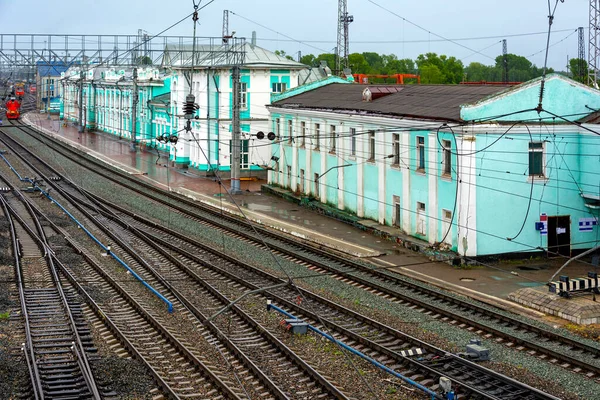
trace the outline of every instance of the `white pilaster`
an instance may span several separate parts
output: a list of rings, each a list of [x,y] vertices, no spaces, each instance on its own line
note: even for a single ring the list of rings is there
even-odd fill
[[[364,163],[359,162],[357,165],[357,216],[362,218],[364,215]],[[361,135],[360,139],[356,143],[356,148],[357,154],[362,156],[367,157],[365,151],[369,150],[368,149],[368,143],[367,146],[367,150],[365,150],[365,145],[368,141],[368,136]],[[364,132],[365,126],[360,126],[356,128],[358,132]]]
[[[409,234],[414,233],[415,230],[411,228],[412,213],[410,212],[411,208],[411,198],[410,187],[411,170],[406,166],[411,166],[410,154],[411,154],[410,132],[404,132],[400,134],[400,146],[401,150],[400,159],[400,166],[402,173],[402,196],[401,200],[402,206],[402,229]]]
[[[458,250],[459,254],[467,256],[477,256],[476,215],[476,162],[475,155],[460,156],[459,171],[459,181],[457,205],[458,217]],[[475,136],[463,136],[458,142],[457,153],[473,153],[476,149]]]
[[[342,122],[339,126],[339,133],[337,142],[338,148],[336,151],[337,156],[338,174],[338,188],[337,192],[338,208],[343,211],[345,207],[344,202],[344,177],[345,167],[343,167],[345,161],[342,155],[347,154],[346,149],[349,148],[348,144],[349,138],[344,138],[346,133],[347,129]]]
[[[428,136],[428,159],[426,164],[428,180],[428,191],[429,197],[427,210],[426,210],[428,218],[428,235],[427,235],[429,243],[435,243],[438,239],[438,219],[440,215],[438,208],[438,186],[439,167],[437,149],[438,145],[436,135],[435,131]]]
[[[376,159],[378,174],[378,222],[383,225],[385,224],[386,196],[386,183],[385,179],[386,175],[386,170],[387,158],[383,158],[390,151],[387,151],[387,142],[386,137],[387,133],[384,131],[376,131]]]

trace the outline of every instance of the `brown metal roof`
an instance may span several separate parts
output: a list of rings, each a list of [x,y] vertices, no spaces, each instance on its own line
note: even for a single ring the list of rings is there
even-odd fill
[[[460,105],[475,102],[503,91],[511,87],[502,85],[393,85],[398,91],[373,100],[369,102],[363,101],[362,93],[367,86],[372,91],[381,92],[392,85],[331,84],[273,103],[272,106],[300,109],[314,109],[347,112],[365,112],[372,115],[381,115],[400,116],[441,120],[460,121]]]

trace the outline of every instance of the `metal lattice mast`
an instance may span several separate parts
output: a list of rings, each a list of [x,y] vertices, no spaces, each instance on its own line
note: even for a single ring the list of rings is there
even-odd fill
[[[598,38],[599,34],[600,13],[599,0],[590,0],[589,17],[589,45],[588,52],[588,84],[595,87],[598,87],[597,79],[598,77],[598,58],[600,54],[599,42]]]
[[[509,79],[508,74],[508,58],[507,45],[507,41],[505,38],[503,41],[502,39],[503,69],[503,81],[504,83],[508,83]]]
[[[223,42],[225,45],[228,41],[229,33],[229,13],[228,9],[223,11],[223,15],[222,34]]]
[[[340,74],[344,68],[348,68],[349,42],[349,25],[353,20],[353,16],[348,14],[347,9],[347,0],[338,0],[338,29],[336,53],[336,73]]]
[[[583,81],[585,72],[584,64],[585,60],[585,49],[584,28],[579,26],[578,31],[578,68],[577,75],[579,80]]]

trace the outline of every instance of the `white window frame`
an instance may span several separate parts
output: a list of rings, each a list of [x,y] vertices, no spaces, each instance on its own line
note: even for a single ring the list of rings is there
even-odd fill
[[[287,90],[287,83],[285,82],[276,82],[272,83],[272,92],[275,93],[281,93]]]
[[[356,128],[350,128],[350,155],[354,157],[356,156]]]
[[[313,136],[315,141],[314,146],[314,150],[319,150],[320,148],[320,125],[319,123],[315,123],[314,126],[314,136]]]
[[[300,147],[305,147],[306,141],[306,123],[305,121],[301,121],[300,126],[301,124],[301,134],[300,143]]]
[[[416,170],[420,172],[425,172],[426,169],[425,164],[425,155],[426,151],[425,146],[425,137],[423,136],[417,136],[416,139],[416,151],[417,149],[416,160],[417,164],[416,166]]]
[[[368,133],[368,144],[369,156],[367,161],[372,162],[376,161],[375,160],[375,149],[376,145],[375,138],[375,130],[369,130]]]
[[[334,125],[330,125],[330,153],[335,153],[336,151],[336,126]]]
[[[443,140],[442,143],[443,147],[442,152],[442,176],[447,177],[451,177],[452,171],[452,149],[450,140]]]
[[[393,155],[392,166],[399,167],[400,161],[400,134],[398,133],[394,133],[392,137],[393,139]]]
[[[247,89],[247,84],[246,82],[242,82],[241,81],[239,90],[240,96],[240,109],[243,110],[247,110],[248,108],[248,104],[247,100],[248,96]]]
[[[545,170],[545,141],[535,141],[533,142],[529,142],[528,147],[529,147],[528,152],[528,163],[529,179],[546,179]],[[532,162],[531,157],[532,153],[542,153],[540,170],[541,168],[541,174],[532,174],[531,171]],[[532,145],[542,145],[539,147],[532,148]]]

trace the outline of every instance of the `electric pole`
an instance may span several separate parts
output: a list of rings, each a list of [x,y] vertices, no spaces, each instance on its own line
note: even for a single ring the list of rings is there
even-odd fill
[[[83,68],[80,72],[79,87],[79,120],[79,133],[83,133],[84,131],[83,118],[83,83],[85,75]],[[49,101],[49,94],[48,92],[47,97],[48,103]]]
[[[223,13],[222,34],[222,40],[223,44],[227,44],[228,43],[229,33],[229,20],[228,15],[229,17],[229,11],[224,9]]]
[[[130,151],[135,152],[136,150],[136,136],[137,114],[138,94],[137,79],[138,75],[137,74],[137,68],[133,68],[133,82],[132,105],[132,115],[131,122],[132,120],[131,136],[131,140]]]
[[[584,28],[579,26],[578,31],[578,63],[577,67],[578,69],[577,73],[578,79],[582,82],[584,81],[585,67],[584,69],[585,55],[585,49]],[[575,75],[575,71],[571,71],[572,75]]]
[[[503,80],[504,84],[509,82],[508,71],[508,61],[507,44],[507,40],[503,38],[502,42],[503,50]]]
[[[600,7],[597,0],[590,0],[589,15],[589,27],[588,62],[588,84],[598,89],[597,77],[598,79],[598,58],[600,55],[600,45],[599,41],[600,27]]]
[[[232,128],[232,145],[231,168],[231,194],[241,194],[240,183],[240,163],[241,159],[240,148],[241,143],[240,132],[240,101],[241,103],[240,92],[241,79],[240,74],[240,67],[236,65],[233,68],[232,76],[233,92]]]
[[[338,0],[338,29],[336,53],[336,73],[341,74],[344,68],[348,68],[349,42],[349,25],[353,20],[353,16],[348,14],[347,9],[347,0]]]

